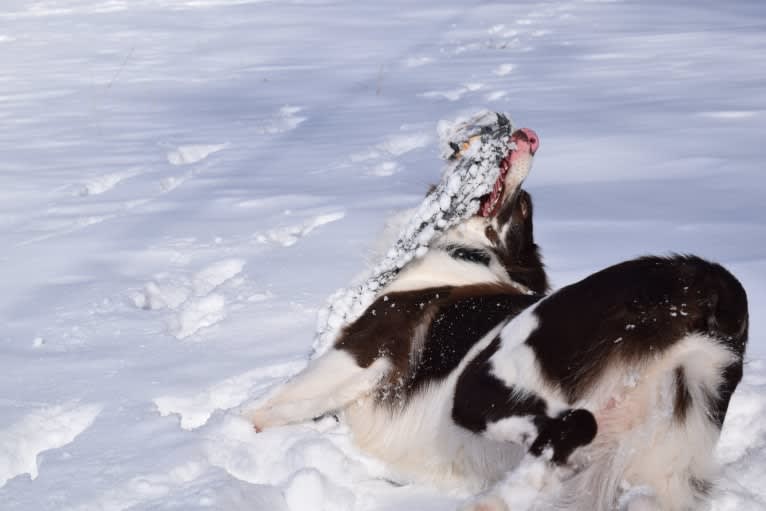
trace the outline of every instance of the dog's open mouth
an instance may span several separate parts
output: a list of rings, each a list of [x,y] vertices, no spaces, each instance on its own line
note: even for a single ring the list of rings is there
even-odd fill
[[[528,128],[523,128],[514,132],[511,137],[516,146],[514,150],[510,151],[501,162],[499,168],[499,174],[491,192],[481,199],[479,215],[485,217],[492,217],[496,215],[505,201],[510,199],[516,194],[531,168],[532,159],[539,146],[539,138],[535,132]]]
[[[505,191],[505,181],[509,168],[509,163],[510,155],[515,151],[511,151],[501,162],[498,177],[493,186],[492,191],[481,199],[479,214],[484,217],[491,217],[496,215],[499,210],[500,203]]]

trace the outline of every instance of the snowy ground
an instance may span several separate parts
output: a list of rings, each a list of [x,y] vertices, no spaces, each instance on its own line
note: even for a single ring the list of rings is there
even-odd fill
[[[417,485],[397,487],[384,482],[385,469],[355,452],[342,428],[328,421],[255,435],[238,414],[240,405],[302,367],[311,345],[318,310],[328,295],[363,269],[387,217],[419,202],[427,185],[438,177],[435,122],[484,107],[510,112],[518,125],[537,129],[543,143],[527,186],[536,199],[536,233],[557,286],[607,265],[642,253],[692,252],[724,263],[742,280],[751,298],[751,342],[745,380],[735,396],[721,442],[722,475],[715,510],[766,510],[766,321],[761,313],[766,303],[766,179],[762,176],[766,127],[766,8],[761,0],[610,1],[568,0],[529,2],[294,0],[3,0],[0,15],[0,283],[0,508],[12,510],[452,510],[460,497]]]

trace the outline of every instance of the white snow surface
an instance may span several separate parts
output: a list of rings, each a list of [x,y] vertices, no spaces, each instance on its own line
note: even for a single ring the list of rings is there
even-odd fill
[[[0,508],[7,510],[433,510],[454,509],[465,495],[459,487],[449,494],[423,485],[392,485],[385,467],[355,450],[344,427],[331,419],[255,434],[240,412],[307,363],[319,311],[331,293],[366,272],[382,229],[393,214],[420,204],[427,186],[440,178],[436,124],[485,108],[512,113],[516,126],[534,128],[542,141],[525,187],[535,199],[535,232],[555,285],[563,285],[619,260],[647,253],[691,252],[724,264],[744,283],[750,298],[751,334],[745,377],[733,399],[719,448],[722,471],[712,507],[717,511],[766,510],[766,321],[766,180],[764,176],[766,10],[760,0],[649,0],[437,1],[296,0],[5,0],[0,11],[0,240]]]

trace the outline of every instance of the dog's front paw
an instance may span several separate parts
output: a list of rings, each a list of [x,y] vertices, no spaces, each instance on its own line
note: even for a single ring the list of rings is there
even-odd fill
[[[246,413],[246,417],[250,420],[256,433],[259,433],[274,425],[271,415],[269,407],[262,407]]]
[[[564,412],[555,418],[543,417],[537,423],[539,432],[537,437],[529,448],[529,452],[535,456],[544,458],[557,464],[565,464],[575,449],[589,444],[596,436],[598,429],[597,423],[592,413],[585,409],[572,409]]]
[[[458,509],[458,511],[510,511],[504,500],[496,495],[488,494],[475,497],[463,503]]]

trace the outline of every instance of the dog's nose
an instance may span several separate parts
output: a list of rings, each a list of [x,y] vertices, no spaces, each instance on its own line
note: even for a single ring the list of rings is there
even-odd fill
[[[529,144],[530,152],[533,156],[539,147],[539,138],[534,130],[527,128],[522,128],[512,133],[512,138],[516,143],[520,140],[525,141]]]

